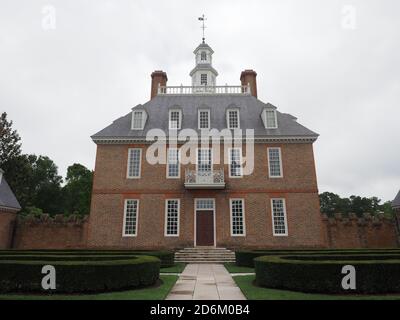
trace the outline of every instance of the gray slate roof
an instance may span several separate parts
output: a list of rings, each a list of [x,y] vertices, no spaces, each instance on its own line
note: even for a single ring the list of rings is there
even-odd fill
[[[92,136],[93,139],[110,138],[138,138],[145,137],[147,132],[151,129],[158,128],[168,133],[168,122],[169,110],[178,108],[182,110],[182,129],[190,128],[198,131],[198,109],[205,108],[210,108],[211,128],[221,130],[227,128],[226,117],[226,110],[231,107],[236,107],[240,109],[240,128],[244,131],[247,129],[254,129],[254,133],[255,137],[284,137],[317,138],[318,134],[297,123],[295,117],[289,114],[277,112],[278,129],[265,129],[261,116],[264,107],[277,108],[270,104],[266,104],[251,95],[158,95],[144,105],[139,105],[134,108],[147,110],[148,117],[144,130],[131,130],[131,113],[128,114],[116,120],[110,125]]]
[[[3,176],[3,177],[0,184],[0,207],[4,207],[14,209],[20,210],[22,208],[21,207],[11,189]]]
[[[400,190],[397,195],[393,201],[392,202],[392,207],[395,208],[400,208]]]

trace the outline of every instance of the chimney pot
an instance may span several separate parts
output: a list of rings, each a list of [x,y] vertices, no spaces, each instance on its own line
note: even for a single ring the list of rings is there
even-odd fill
[[[252,95],[257,98],[257,84],[256,80],[257,74],[254,70],[250,69],[245,69],[241,74],[240,78],[242,86],[249,85],[251,94]]]
[[[165,72],[161,70],[155,70],[151,75],[152,80],[151,85],[151,99],[153,99],[158,93],[158,91],[159,87],[164,86],[166,86],[168,80],[166,72]]]

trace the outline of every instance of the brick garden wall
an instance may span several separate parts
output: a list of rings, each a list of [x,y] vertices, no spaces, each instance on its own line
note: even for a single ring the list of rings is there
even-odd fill
[[[10,247],[11,246],[12,232],[13,234],[14,225],[16,218],[16,214],[15,212],[11,212],[3,211],[0,210],[0,249],[6,249]]]
[[[376,248],[397,247],[399,244],[399,239],[396,227],[396,221],[385,218],[383,216],[373,217],[367,214],[360,218],[353,214],[348,217],[344,217],[337,213],[334,218],[329,218],[324,215],[323,218],[327,246],[331,248]]]

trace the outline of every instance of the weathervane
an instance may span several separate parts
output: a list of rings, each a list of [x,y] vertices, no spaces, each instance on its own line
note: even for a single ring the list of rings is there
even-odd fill
[[[202,21],[202,27],[201,27],[203,31],[203,37],[202,39],[204,44],[205,42],[205,31],[206,25],[205,27],[205,22],[207,19],[206,20],[204,13],[202,16],[197,19],[200,21]]]

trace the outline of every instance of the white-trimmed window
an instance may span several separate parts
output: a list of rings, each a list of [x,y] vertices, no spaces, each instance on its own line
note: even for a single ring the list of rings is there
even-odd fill
[[[288,234],[287,221],[286,208],[285,199],[271,199],[272,220],[273,226],[273,235],[276,236],[287,236]]]
[[[265,109],[263,114],[264,120],[264,124],[266,129],[275,129],[278,127],[277,122],[277,114],[275,109]]]
[[[210,129],[210,110],[203,109],[198,111],[198,128],[201,129]]]
[[[180,178],[180,153],[179,149],[175,148],[170,148],[168,149],[167,160],[167,178]]]
[[[233,148],[229,149],[229,176],[232,178],[238,177],[242,177],[242,149],[240,148]]]
[[[201,77],[200,80],[200,84],[203,85],[207,85],[208,81],[207,76],[207,74],[201,74],[200,77]]]
[[[144,128],[146,116],[145,111],[141,110],[137,110],[139,111],[133,111],[132,114],[132,130],[143,130]]]
[[[215,200],[213,199],[196,199],[196,210],[214,210],[215,206]]]
[[[239,110],[235,109],[229,109],[227,112],[227,119],[228,129],[233,129],[240,128],[240,125]]]
[[[204,51],[202,51],[201,54],[201,61],[206,61],[207,59],[207,53]]]
[[[268,156],[269,176],[271,178],[282,178],[283,176],[282,164],[281,153],[281,148],[277,147],[273,147],[275,148],[268,148]]]
[[[169,113],[169,129],[181,129],[181,110],[170,110]]]
[[[127,174],[127,178],[132,178],[132,179],[136,178],[140,178],[141,174],[141,159],[142,149],[138,148],[130,148],[128,151],[128,155]]]
[[[165,236],[179,236],[179,229],[180,207],[180,199],[167,199],[165,203],[166,208],[165,209]]]
[[[231,223],[231,236],[245,236],[246,232],[245,231],[245,219],[244,204],[244,200],[242,199],[230,199],[230,203]]]
[[[130,236],[136,236],[137,234],[138,217],[139,211],[139,200],[135,199],[127,199],[125,200],[124,211],[123,232],[123,236],[129,237]]]
[[[208,148],[198,148],[197,151],[197,171],[204,172],[211,172],[212,170],[212,149]]]

